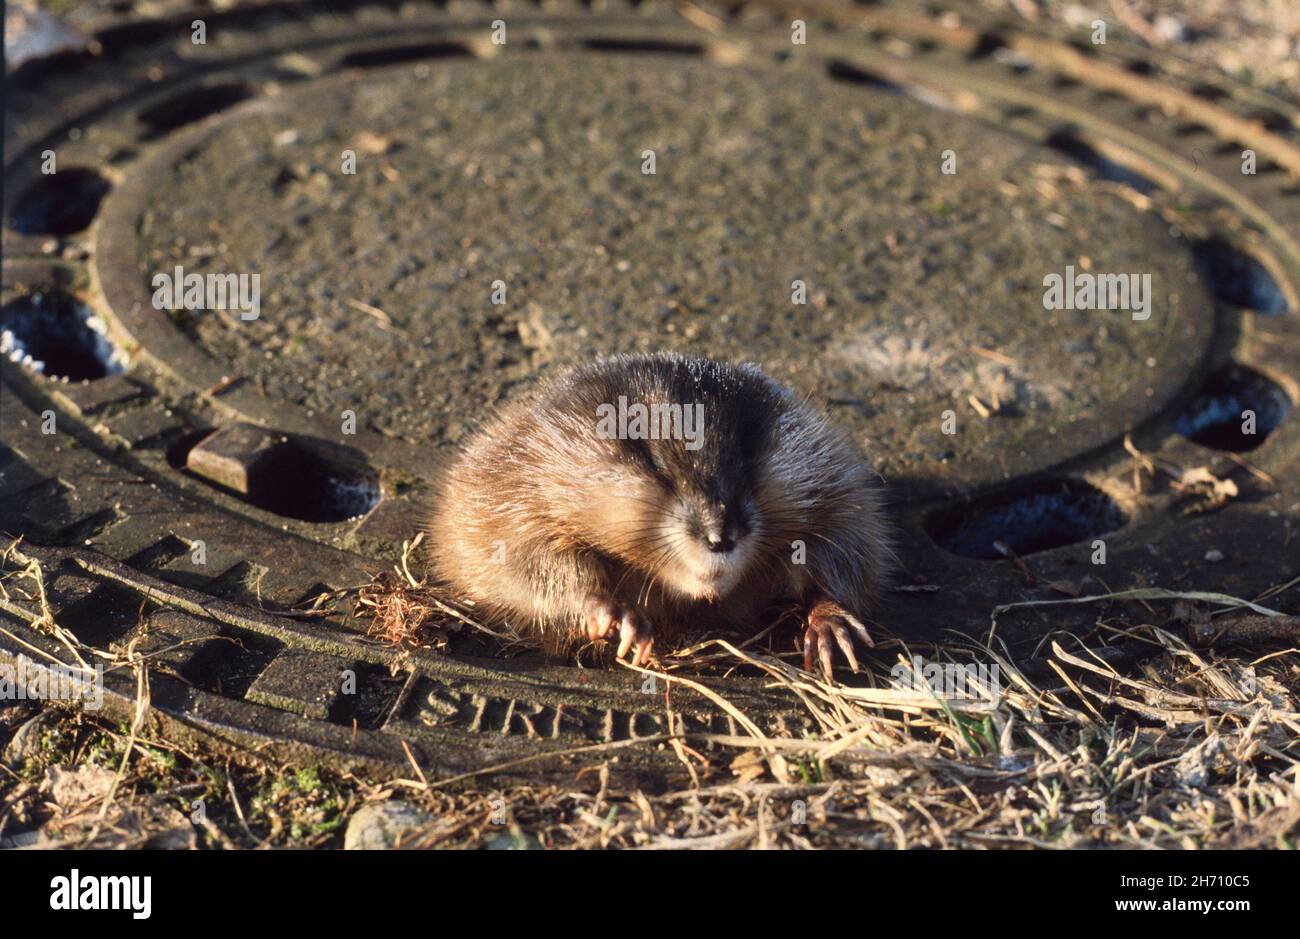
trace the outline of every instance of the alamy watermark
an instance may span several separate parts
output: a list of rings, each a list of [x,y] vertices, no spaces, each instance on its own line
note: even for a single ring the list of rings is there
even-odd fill
[[[1001,692],[1000,668],[997,664],[961,664],[949,662],[928,661],[915,655],[908,661],[900,661],[891,668],[890,677],[905,691],[910,691],[921,697],[932,697],[940,699],[970,699],[997,702]]]
[[[1152,297],[1150,273],[1130,274],[1118,273],[1096,274],[1086,271],[1076,272],[1074,265],[1067,265],[1064,274],[1050,273],[1045,276],[1042,283],[1045,288],[1043,303],[1044,309],[1059,310],[1130,310],[1134,321],[1144,321],[1150,318]]]
[[[206,310],[238,310],[241,320],[250,321],[260,317],[260,274],[209,273],[205,276],[194,272],[186,274],[182,266],[177,265],[172,273],[161,272],[154,275],[150,283],[154,290],[151,302],[156,309],[201,311]]]
[[[597,432],[602,438],[623,440],[672,439],[685,441],[686,450],[698,450],[703,444],[702,437],[704,416],[702,402],[691,405],[660,403],[647,405],[640,402],[629,404],[626,396],[619,396],[617,404],[603,403],[596,408]]]
[[[83,910],[128,910],[136,920],[148,919],[151,915],[152,876],[148,875],[84,875],[76,868],[72,868],[68,875],[51,878],[50,908],[54,910],[70,911]]]
[[[19,653],[13,664],[0,664],[0,700],[22,700],[82,702],[87,709],[98,710],[103,704],[103,663],[92,666],[42,665]]]

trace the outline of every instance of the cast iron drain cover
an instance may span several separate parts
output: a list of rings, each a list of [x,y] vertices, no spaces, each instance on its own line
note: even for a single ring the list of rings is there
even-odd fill
[[[904,530],[905,581],[884,620],[903,639],[986,633],[994,605],[1053,595],[1050,585],[1181,585],[1246,597],[1295,574],[1300,352],[1296,285],[1300,280],[1300,160],[1294,108],[1117,42],[1097,47],[1029,36],[941,11],[760,2],[687,17],[668,5],[426,5],[270,3],[205,14],[208,44],[190,42],[192,17],[104,25],[99,50],[28,62],[12,76],[5,173],[3,414],[0,425],[3,525],[44,568],[55,618],[87,644],[157,650],[152,705],[176,731],[391,772],[409,769],[404,743],[430,775],[452,775],[552,751],[680,733],[735,735],[731,719],[702,696],[674,688],[670,711],[628,674],[399,651],[371,640],[343,613],[309,621],[282,614],[324,590],[356,585],[393,562],[437,462],[485,413],[547,372],[601,353],[667,348],[764,362],[773,373],[822,397],[878,463]],[[1242,496],[1216,512],[1194,513],[1164,481],[1139,480],[1126,441],[1165,466],[1204,466],[1237,482]],[[1045,278],[1127,274],[1150,286],[1116,310],[1044,302]],[[801,707],[749,680],[713,683],[775,733],[801,733]],[[70,382],[30,367],[54,329],[83,329]],[[0,656],[53,645],[29,624],[40,611],[8,601]],[[647,785],[673,774],[675,761],[650,744],[628,747],[622,765]],[[195,303],[154,303],[160,274],[205,285]],[[1037,642],[1047,621],[1028,613],[998,626],[1012,645]],[[109,672],[108,705],[131,712],[133,679]],[[582,753],[517,766],[525,774],[572,773]],[[791,43],[793,19],[807,19],[808,43]],[[33,317],[38,306],[94,315]]]

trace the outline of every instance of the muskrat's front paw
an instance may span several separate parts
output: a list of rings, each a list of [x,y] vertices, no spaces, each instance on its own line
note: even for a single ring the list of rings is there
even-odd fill
[[[630,662],[634,665],[643,666],[649,663],[653,646],[653,632],[650,623],[642,616],[630,608],[625,608],[612,599],[594,596],[588,598],[584,605],[584,613],[587,635],[592,641],[618,639],[617,657],[622,658],[632,652]]]
[[[815,658],[819,658],[823,673],[829,682],[832,676],[833,652],[832,642],[838,645],[855,673],[860,669],[852,646],[854,635],[869,648],[874,647],[874,642],[863,623],[833,600],[822,598],[811,603],[806,614],[807,625],[804,636],[804,668],[812,672]]]

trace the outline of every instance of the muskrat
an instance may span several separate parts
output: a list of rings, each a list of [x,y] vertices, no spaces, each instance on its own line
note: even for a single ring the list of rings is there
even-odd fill
[[[880,486],[860,451],[816,407],[751,364],[736,365],[667,353],[608,357],[557,376],[506,408],[471,440],[443,475],[428,532],[434,575],[491,621],[504,621],[554,653],[571,653],[584,642],[617,639],[617,656],[640,666],[649,661],[654,642],[692,630],[719,628],[756,631],[793,608],[804,626],[804,665],[811,670],[815,657],[829,676],[834,642],[856,672],[853,638],[874,645],[864,621],[874,609],[892,557]]]

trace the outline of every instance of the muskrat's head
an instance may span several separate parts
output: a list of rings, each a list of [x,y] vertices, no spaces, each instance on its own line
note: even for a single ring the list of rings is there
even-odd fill
[[[608,445],[618,472],[610,475],[608,487],[595,486],[607,527],[601,540],[655,585],[685,598],[715,600],[734,590],[762,559],[762,535],[767,527],[757,486],[771,428],[770,381],[754,369],[741,369],[701,360],[656,357],[624,361],[608,387],[610,400],[597,407],[597,435]]]
[[[751,479],[751,466],[732,447],[714,445],[693,452],[665,441],[648,441],[644,451],[645,472],[654,480],[653,515],[645,520],[651,525],[654,574],[669,589],[685,597],[714,600],[727,594],[742,581],[758,557],[758,534],[763,530],[763,519]]]

